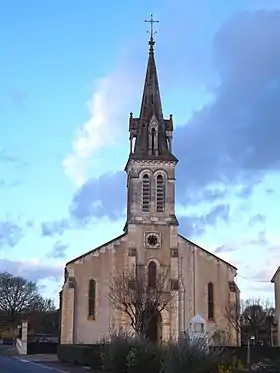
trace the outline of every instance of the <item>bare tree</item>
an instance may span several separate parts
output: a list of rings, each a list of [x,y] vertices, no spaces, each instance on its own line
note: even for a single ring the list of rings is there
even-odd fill
[[[6,272],[0,274],[0,316],[2,325],[14,329],[23,317],[27,318],[32,314],[50,310],[55,308],[51,300],[44,299],[39,293],[36,283],[33,282],[18,276],[14,276]]]
[[[230,343],[230,335],[228,331],[229,330],[217,329],[213,332],[213,333],[211,337],[212,341],[212,344],[215,346],[228,346]]]
[[[52,300],[47,298],[43,298],[39,293],[33,299],[33,300],[24,312],[23,316],[29,323],[29,328],[34,332],[49,332],[50,326],[50,322],[55,322],[58,315],[58,313]],[[56,328],[58,332],[58,325]]]
[[[239,306],[238,304],[234,303],[231,303],[227,304],[224,310],[224,315],[227,320],[232,327],[239,333],[241,333],[241,319],[240,315],[242,314],[243,304],[243,303]]]
[[[132,327],[139,336],[147,336],[148,328],[150,321],[156,316],[157,312],[160,312],[169,307],[176,293],[175,287],[171,285],[169,270],[163,267],[157,271],[156,281],[154,286],[149,286],[148,281],[142,266],[137,266],[134,271],[125,271],[111,281],[109,295],[109,299],[115,308],[123,312],[129,317]]]
[[[275,324],[275,311],[273,307],[266,301],[265,302],[259,299],[250,299],[241,303],[240,308],[241,309],[237,309],[235,304],[228,305],[225,309],[225,316],[234,329],[240,333],[242,339],[247,339],[254,335],[256,343],[260,343],[259,342],[271,345],[272,341],[272,331]]]

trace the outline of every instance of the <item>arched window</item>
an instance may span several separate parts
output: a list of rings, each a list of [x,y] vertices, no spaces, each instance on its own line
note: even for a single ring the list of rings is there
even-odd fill
[[[208,284],[208,319],[214,319],[214,290],[213,283],[211,282],[209,283]]]
[[[151,261],[148,266],[148,287],[153,289],[156,288],[157,276],[157,267],[155,262]]]
[[[150,200],[150,179],[148,174],[144,174],[142,184],[142,211],[145,212],[149,212]]]
[[[96,308],[96,282],[94,279],[90,279],[89,282],[88,302],[88,316],[92,318],[96,317],[95,316]]]
[[[157,207],[157,211],[160,212],[164,211],[165,203],[164,183],[164,179],[162,175],[158,175],[156,181],[156,194],[157,202],[156,200]]]

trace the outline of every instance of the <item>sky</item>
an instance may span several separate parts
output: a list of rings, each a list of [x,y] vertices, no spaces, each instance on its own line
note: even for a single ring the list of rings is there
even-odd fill
[[[237,282],[243,298],[258,298],[274,300],[273,287],[270,280],[280,263],[279,237],[280,181],[280,122],[280,0],[196,0],[143,0],[138,4],[126,1],[66,0],[12,0],[1,3],[0,25],[0,271],[7,271],[37,281],[43,294],[56,300],[63,281],[63,269],[66,262],[121,234],[125,220],[126,184],[124,168],[129,153],[128,120],[131,111],[137,116],[139,112],[148,53],[147,19],[152,12],[158,21],[155,52],[165,117],[172,113],[175,126],[174,137],[174,153],[178,157],[176,195],[176,209],[181,234],[236,266],[238,270]]]

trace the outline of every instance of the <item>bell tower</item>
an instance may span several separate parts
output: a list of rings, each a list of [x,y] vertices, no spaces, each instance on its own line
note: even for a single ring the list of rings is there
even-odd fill
[[[161,275],[165,271],[171,289],[175,291],[179,289],[179,270],[178,223],[175,213],[175,171],[178,160],[173,154],[172,147],[173,121],[171,114],[166,120],[163,114],[154,51],[154,33],[152,28],[154,20],[151,15],[151,30],[150,35],[148,61],[139,118],[130,113],[129,126],[130,154],[125,169],[127,176],[127,218],[125,228],[127,235],[129,263],[128,267],[147,279],[147,288],[156,288]],[[151,329],[155,332],[154,340],[167,340],[172,336],[179,336],[179,290],[171,303],[172,311],[159,312],[159,318]]]
[[[177,158],[172,154],[172,144],[173,122],[172,115],[167,119],[164,118],[162,108],[154,51],[155,44],[153,26],[154,21],[151,16],[151,28],[149,44],[149,53],[146,74],[139,117],[135,118],[132,113],[130,114],[129,125],[130,154],[125,169],[127,176],[127,219],[125,229],[131,224],[160,225],[179,225],[175,214],[175,169],[178,162]]]

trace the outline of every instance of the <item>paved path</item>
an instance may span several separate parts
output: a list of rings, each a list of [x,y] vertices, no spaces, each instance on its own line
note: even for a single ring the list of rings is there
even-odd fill
[[[3,373],[76,373],[80,373],[81,371],[86,372],[80,368],[73,367],[64,367],[57,363],[49,363],[33,362],[29,360],[24,360],[24,357],[16,357],[18,358],[7,356],[0,356],[0,372]]]

